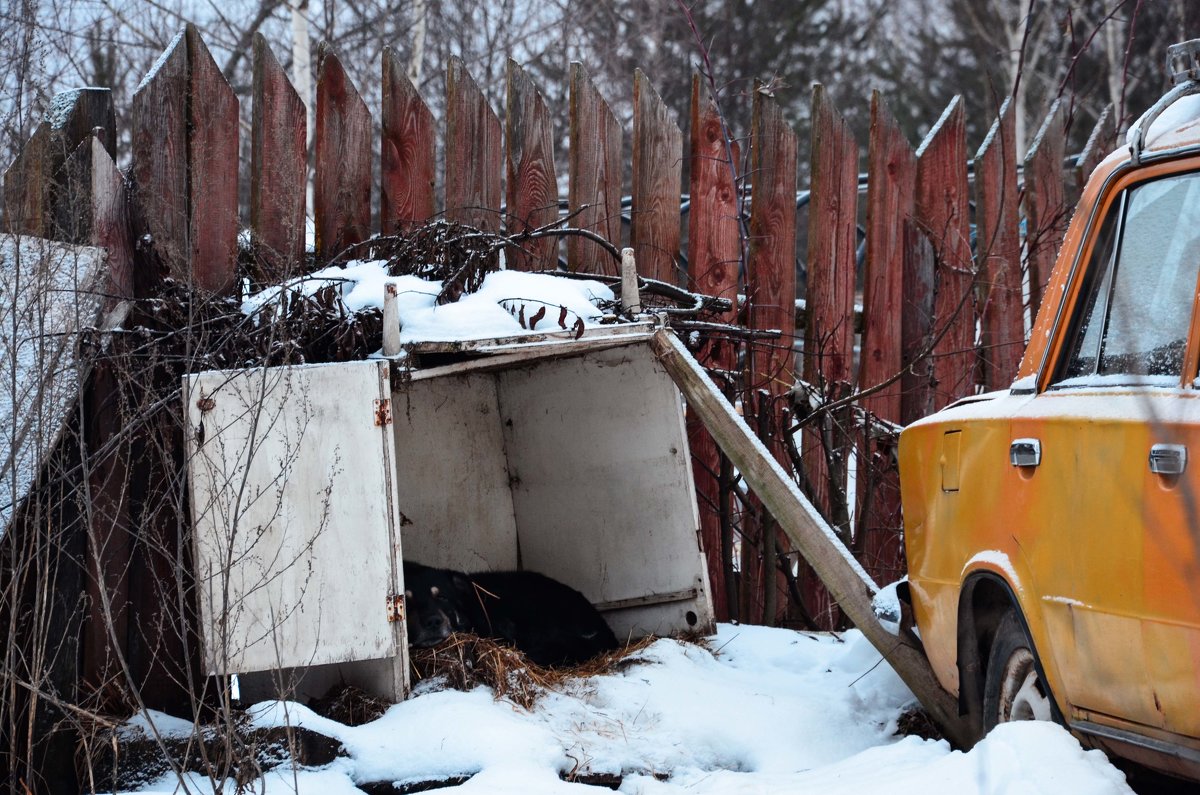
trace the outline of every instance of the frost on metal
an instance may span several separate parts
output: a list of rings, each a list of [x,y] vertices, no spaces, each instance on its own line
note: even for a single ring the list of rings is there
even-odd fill
[[[100,249],[56,243],[38,238],[0,235],[0,442],[0,528],[6,528],[16,507],[28,494],[34,479],[58,440],[75,404],[83,366],[76,347],[78,331],[96,325],[101,313],[105,253]]]

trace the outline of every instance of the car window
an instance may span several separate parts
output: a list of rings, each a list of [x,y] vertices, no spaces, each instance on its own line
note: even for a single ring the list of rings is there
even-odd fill
[[[1073,324],[1069,352],[1053,386],[1060,387],[1139,383],[1178,385],[1200,267],[1200,173],[1169,177],[1132,187],[1114,205],[1100,232],[1082,289],[1084,298]]]

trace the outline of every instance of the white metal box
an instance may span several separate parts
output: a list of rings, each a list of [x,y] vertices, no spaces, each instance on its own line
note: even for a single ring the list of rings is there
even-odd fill
[[[403,616],[402,560],[470,571],[516,569],[539,571],[578,589],[599,608],[619,638],[711,629],[712,613],[680,393],[650,351],[646,333],[527,347],[445,367],[409,371],[386,360],[195,374],[185,380],[196,561],[205,664],[210,674],[238,673],[255,696],[293,692],[305,697],[343,679],[396,699],[406,694],[408,665]]]

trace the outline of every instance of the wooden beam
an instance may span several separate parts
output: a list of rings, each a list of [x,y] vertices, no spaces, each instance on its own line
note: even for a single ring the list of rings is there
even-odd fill
[[[723,451],[727,454],[752,490],[757,493],[797,550],[804,556],[847,616],[897,672],[946,736],[959,747],[970,747],[974,738],[958,716],[957,701],[940,686],[923,652],[906,638],[892,634],[881,625],[871,605],[878,588],[787,474],[711,382],[700,365],[672,333],[661,329],[651,339],[650,344],[659,362],[682,391],[690,409],[698,415]]]

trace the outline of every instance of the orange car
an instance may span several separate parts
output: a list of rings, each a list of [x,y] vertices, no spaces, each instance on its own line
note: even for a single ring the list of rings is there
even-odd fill
[[[922,641],[937,675],[982,732],[1009,719],[1053,719],[1065,724],[1085,743],[1172,773],[1200,780],[1200,460],[1200,410],[1200,51],[1200,40],[1170,48],[1177,84],[1130,132],[1128,145],[1109,156],[1092,174],[1070,225],[1013,388],[961,401],[905,429],[900,442],[900,465],[911,598]]]

